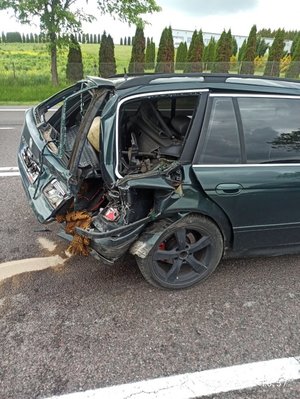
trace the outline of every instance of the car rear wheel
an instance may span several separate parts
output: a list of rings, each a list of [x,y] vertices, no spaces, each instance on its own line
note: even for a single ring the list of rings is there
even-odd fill
[[[146,258],[136,257],[139,268],[146,280],[152,285],[172,289],[180,289],[189,287],[207,278],[216,268],[223,254],[223,238],[217,226],[206,217],[196,215],[194,216],[189,216],[176,223],[169,226],[156,242]]]

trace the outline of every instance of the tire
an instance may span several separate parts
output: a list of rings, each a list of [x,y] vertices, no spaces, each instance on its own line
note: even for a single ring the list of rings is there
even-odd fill
[[[175,289],[181,289],[193,286],[208,277],[215,269],[219,263],[222,257],[224,247],[222,234],[216,225],[206,217],[198,215],[191,215],[169,226],[158,239],[145,259],[136,256],[137,263],[142,274],[147,281],[154,286],[162,288]]]

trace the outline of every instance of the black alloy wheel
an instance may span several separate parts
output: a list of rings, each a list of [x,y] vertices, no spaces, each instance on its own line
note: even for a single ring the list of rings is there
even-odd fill
[[[170,226],[166,230],[160,237],[145,259],[137,257],[137,261],[140,269],[147,281],[153,285],[173,289],[179,289],[189,287],[208,277],[216,268],[223,254],[223,238],[217,226],[206,217],[196,215],[194,216],[189,216]]]

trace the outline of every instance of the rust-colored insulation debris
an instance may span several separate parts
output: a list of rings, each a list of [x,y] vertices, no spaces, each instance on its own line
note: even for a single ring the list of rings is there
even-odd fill
[[[90,227],[92,219],[88,212],[84,211],[73,211],[64,215],[60,215],[55,218],[59,223],[66,222],[65,230],[67,234],[73,235],[72,241],[68,248],[68,251],[73,254],[81,254],[85,256],[89,255],[88,246],[90,241],[88,238],[81,236],[75,232],[75,227],[79,227],[83,229],[87,229]]]

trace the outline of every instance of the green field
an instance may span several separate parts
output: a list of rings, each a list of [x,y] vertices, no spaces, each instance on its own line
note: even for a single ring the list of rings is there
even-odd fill
[[[65,77],[68,51],[65,49],[60,49],[58,53],[58,70],[60,82],[60,88],[51,86],[50,63],[50,57],[46,44],[19,44],[0,43],[0,104],[29,103],[38,102],[48,97],[59,89],[67,86],[68,84]],[[99,44],[81,44],[84,69],[84,75],[98,75],[98,60]],[[117,66],[117,72],[121,73],[127,68],[131,54],[131,46],[125,46],[115,45],[115,54]]]
[[[50,64],[50,56],[46,44],[14,43],[15,44],[0,43],[0,104],[7,104],[36,103],[41,101],[63,88],[71,84],[66,81],[66,70],[68,49],[59,49],[58,54],[58,71],[60,83],[59,87],[55,87],[51,85]],[[84,76],[91,75],[98,76],[98,60],[99,44],[81,44],[84,70]],[[128,69],[132,46],[125,46],[115,45],[115,55],[117,67],[117,73],[124,73],[124,68]],[[265,67],[266,56],[255,60],[255,74],[262,75]],[[280,70],[283,78],[290,61],[290,57],[284,57],[281,61]],[[230,73],[238,73],[240,66],[235,56],[231,61],[230,68]]]

